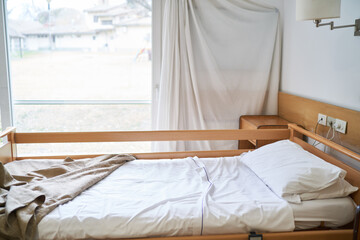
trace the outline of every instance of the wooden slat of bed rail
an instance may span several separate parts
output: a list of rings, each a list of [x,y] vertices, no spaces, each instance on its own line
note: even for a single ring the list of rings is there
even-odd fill
[[[286,232],[278,233],[263,233],[263,240],[351,240],[353,232],[351,229],[346,229],[344,230],[327,230],[305,231]],[[248,240],[248,234],[231,234],[229,235],[216,235],[196,236],[174,237],[148,238],[116,239],[112,240],[141,240],[139,239],[146,240]]]
[[[168,159],[177,158],[183,158],[191,156],[206,157],[217,157],[236,156],[251,150],[249,149],[242,149],[240,150],[232,150],[210,151],[197,151],[175,152],[165,152],[143,153],[132,153],[131,155],[135,156],[138,159],[145,159],[152,160],[168,158]],[[101,155],[63,155],[61,156],[29,156],[17,157],[16,161],[17,160],[30,159],[65,159],[66,157],[70,157],[74,159],[89,158],[100,156]]]
[[[294,130],[307,136],[327,146],[331,147],[331,148],[340,152],[358,161],[360,161],[360,155],[355,153],[352,151],[344,147],[325,138],[321,136],[314,133],[308,131],[300,127],[295,124],[289,124],[289,127]]]
[[[63,143],[86,142],[119,142],[142,141],[173,141],[177,140],[181,141],[206,140],[236,140],[259,139],[264,140],[279,139],[288,139],[290,134],[288,129],[268,129],[264,130],[188,130],[166,131],[136,131],[114,132],[65,132],[43,133],[15,133],[15,141],[17,144],[34,143]]]

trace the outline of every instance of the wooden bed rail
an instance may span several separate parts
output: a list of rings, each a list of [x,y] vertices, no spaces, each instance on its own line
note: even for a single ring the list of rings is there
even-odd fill
[[[347,172],[346,179],[350,183],[355,186],[360,187],[360,171],[335,158],[302,140],[294,136],[293,135],[292,140],[293,141],[301,146],[306,150],[323,159],[326,161],[343,169]],[[307,136],[316,140],[321,143],[350,157],[355,160],[360,161],[360,155],[357,154],[344,147],[333,142],[327,139],[306,130],[294,124],[289,124],[289,127],[292,132],[294,131],[299,132]],[[353,199],[358,206],[360,203],[360,190],[351,195]]]
[[[16,153],[16,144],[31,144],[35,143],[39,144],[48,143],[79,143],[102,142],[131,142],[138,141],[142,142],[151,141],[175,141],[228,140],[246,140],[250,139],[265,140],[276,140],[289,139],[290,135],[290,129],[284,129],[247,130],[240,129],[214,130],[180,130],[158,131],[118,131],[96,132],[58,132],[16,133],[14,128],[11,139],[12,152]],[[240,150],[231,150],[225,151],[221,150],[209,151],[179,152],[149,153],[144,153],[132,154],[141,159],[172,158],[179,158],[191,155],[198,155],[204,157],[213,157],[241,155],[247,149]],[[0,153],[5,152],[8,157],[0,159],[1,162],[6,163],[13,160],[19,160],[29,158],[39,159],[44,158],[63,158],[67,157],[63,155],[51,156],[23,156],[19,157],[14,154],[9,157],[9,149],[0,149]],[[73,155],[72,158],[76,159],[94,157],[99,155]],[[0,135],[8,135],[11,131],[6,131]]]
[[[290,131],[288,129],[264,130],[240,130],[237,129],[233,130],[183,130],[161,131],[125,131],[103,132],[61,132],[39,133],[15,133],[15,141],[17,144],[38,143],[64,143],[87,142],[121,142],[144,141],[185,141],[208,140],[246,140],[250,139],[269,140],[273,139],[275,140],[288,139],[290,135]]]
[[[6,129],[4,130],[6,131],[0,132],[0,138],[7,137],[13,133],[15,133],[16,128],[14,127],[10,127]]]
[[[6,129],[4,130],[6,131],[0,132],[0,139],[7,137],[5,138],[7,138],[4,144],[0,145],[0,162],[5,163],[12,161],[16,158],[16,148],[15,144],[14,139],[16,128],[12,127],[10,127]]]
[[[352,236],[353,232],[351,229],[341,229],[336,231],[332,230],[321,230],[305,231],[283,232],[263,233],[262,235],[264,240],[325,240],[352,240]],[[249,240],[249,234],[228,234],[226,235],[214,235],[192,236],[170,237],[156,237],[148,240]],[[119,239],[110,239],[113,240],[146,240],[149,238],[129,238],[123,239],[117,238]],[[260,239],[259,237],[255,239]]]
[[[223,150],[201,151],[189,151],[167,152],[161,152],[139,153],[127,153],[132,155],[138,159],[147,160],[169,159],[180,158],[185,158],[190,156],[205,157],[203,158],[210,157],[227,157],[236,156],[240,155],[245,152],[250,151],[250,149],[241,149],[237,150]],[[105,154],[76,155],[70,155],[42,156],[25,156],[17,157],[16,160],[33,159],[64,159],[68,157],[75,159],[91,158],[100,156]]]
[[[293,131],[295,131],[303,134],[304,135],[309,137],[327,146],[356,160],[360,162],[360,155],[355,153],[352,151],[344,147],[325,138],[321,136],[306,130],[300,127],[295,124],[292,123],[288,125],[291,131],[290,135],[290,139],[294,135]]]

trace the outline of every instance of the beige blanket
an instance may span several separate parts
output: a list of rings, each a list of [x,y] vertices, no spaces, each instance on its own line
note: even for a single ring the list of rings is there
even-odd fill
[[[105,155],[91,159],[73,160],[69,158],[65,159],[61,164],[55,164],[39,170],[33,170],[31,165],[27,165],[25,161],[21,163],[21,169],[18,168],[16,172],[12,174],[0,163],[0,239],[34,239],[37,225],[44,216],[59,205],[67,202],[77,196],[83,191],[104,178],[117,168],[126,162],[136,159],[132,156],[128,155]]]

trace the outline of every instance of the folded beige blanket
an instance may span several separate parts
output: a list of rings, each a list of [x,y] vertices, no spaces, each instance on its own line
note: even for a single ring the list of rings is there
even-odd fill
[[[65,203],[74,198],[83,191],[107,176],[113,171],[128,161],[136,159],[129,155],[105,155],[90,159],[74,160],[67,158],[60,164],[53,165],[34,171],[30,165],[27,165],[25,160],[21,165],[21,170],[18,169],[14,175],[10,174],[4,166],[0,163],[0,239],[34,239],[37,225],[44,216],[59,205]]]

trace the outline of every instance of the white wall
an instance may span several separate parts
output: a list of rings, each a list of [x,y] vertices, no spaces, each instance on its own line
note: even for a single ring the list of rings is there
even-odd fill
[[[355,110],[360,111],[360,36],[354,37],[353,28],[337,29],[331,31],[328,26],[316,28],[311,21],[297,22],[295,19],[295,0],[284,0],[284,18],[282,78],[280,88],[281,91],[292,94]],[[354,20],[360,17],[360,0],[343,0],[341,6],[341,18],[334,19],[335,25],[344,24],[354,24]]]
[[[336,29],[331,31],[328,26],[318,28],[310,21],[297,22],[295,12],[296,0],[284,0],[283,44],[282,75],[280,87],[281,91],[295,95],[319,101],[342,107],[360,111],[360,37],[354,37],[354,28]],[[334,19],[335,25],[343,25],[354,24],[354,20],[360,17],[360,0],[343,0],[341,6],[341,18]],[[354,160],[338,154],[334,152],[329,152],[354,167],[360,169],[360,164]]]

